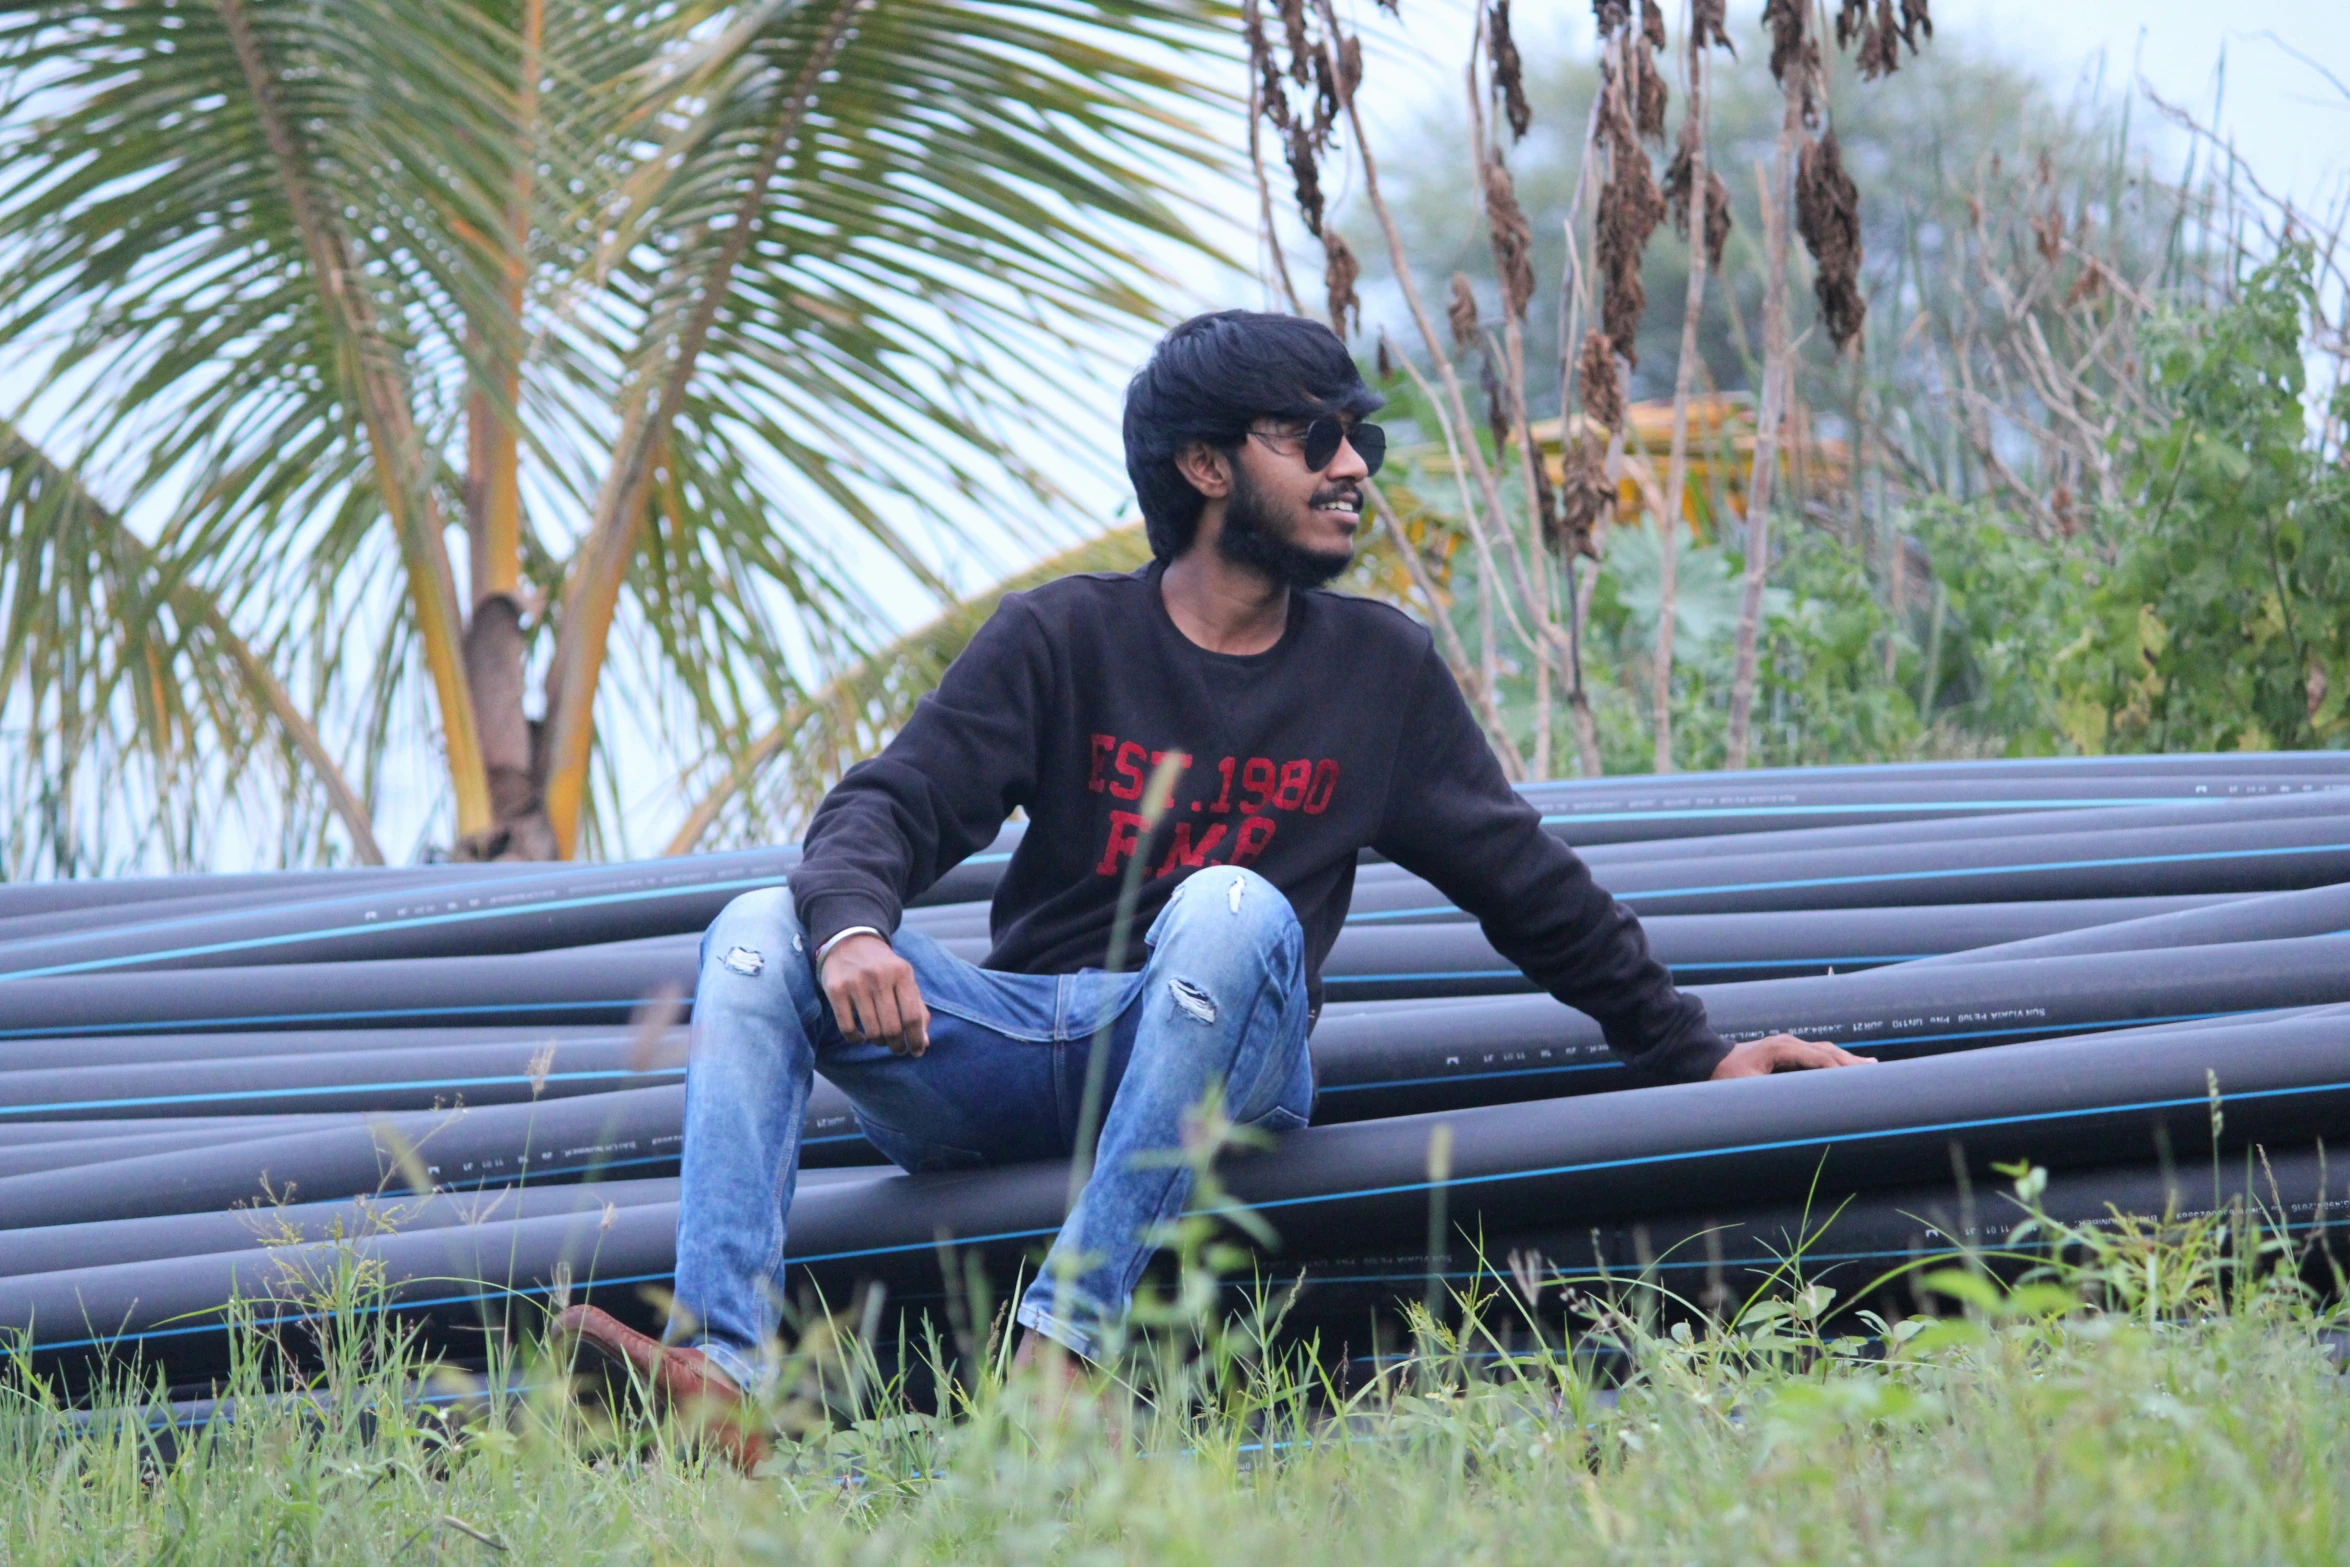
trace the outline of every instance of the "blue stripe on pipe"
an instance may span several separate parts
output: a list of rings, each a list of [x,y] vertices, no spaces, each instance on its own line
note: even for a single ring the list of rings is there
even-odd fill
[[[1962,811],[1972,815],[2019,811],[2149,807],[2179,805],[2222,805],[2283,797],[2281,793],[2256,796],[2171,796],[2049,799],[1996,802],[1938,801],[1883,804],[1773,805],[1594,812],[1545,813],[1540,819],[1544,826],[1597,822],[1628,822],[1795,816],[1823,816],[1925,811]]]
[[[748,890],[787,884],[784,877],[759,877],[734,879],[465,910],[379,921],[117,956],[0,973],[0,982],[96,972],[128,965],[265,948],[377,931],[400,930],[473,922],[491,918],[631,903],[703,893]],[[27,947],[88,938],[84,931],[26,941]]]
[[[1893,882],[1967,878],[2016,873],[2140,865],[2179,864],[2215,860],[2247,859],[2350,851],[2350,843],[2137,856],[1924,871],[1874,873],[1753,883],[1661,889],[1630,889],[1618,895],[1624,901]],[[1449,904],[1412,909],[1348,916],[1348,923],[1399,919],[1419,915],[1461,912]]]
[[[520,1084],[534,1081],[528,1073],[493,1076],[432,1080],[401,1080],[389,1082],[317,1085],[294,1088],[259,1088],[0,1107],[0,1116],[31,1116],[43,1111],[84,1110],[116,1106],[145,1106],[204,1103],[262,1097],[295,1097],[400,1090],[415,1091]],[[547,1074],[540,1082],[577,1082],[650,1077],[683,1077],[684,1066],[637,1071],[626,1069],[601,1069]],[[157,1118],[165,1126],[170,1118]]]
[[[2031,1028],[2008,1028],[1913,1035],[1856,1041],[1840,1046],[1854,1051],[1988,1036],[2038,1033],[2068,1036],[2075,1034],[2242,1016],[2275,1009],[2264,1007],[2211,1012],[2057,1024]],[[1320,1096],[1477,1080],[1621,1068],[1621,1061],[1606,1061],[1525,1067],[1474,1073],[1445,1074],[1406,1079],[1333,1086],[1317,1090]]]
[[[1945,954],[1893,954],[1889,955],[1853,955],[1791,959],[1732,959],[1707,962],[1677,962],[1666,965],[1675,975],[1713,969],[1739,969],[1856,966],[1888,966]],[[1325,989],[1335,986],[1452,980],[1526,978],[1523,970],[1514,967],[1501,969],[1384,973],[1323,977]]]
[[[1871,1142],[1895,1137],[2044,1122],[2068,1118],[2211,1105],[2209,1093],[2189,1097],[2065,1109],[1859,1131],[1836,1135],[1786,1139],[1667,1154],[1633,1156],[1431,1182],[1423,1181],[1273,1200],[1252,1206],[1259,1209],[1282,1208],[1323,1201],[1342,1201],[1429,1191],[1439,1187],[1467,1187],[1560,1175],[1759,1152],[1815,1147],[1825,1151],[1839,1142]],[[2256,1100],[2350,1090],[2350,1081],[2289,1088],[2251,1091],[2222,1095],[2222,1102]]]
[[[101,1025],[96,1031],[107,1036],[177,1033],[231,1028],[242,1025],[277,1025],[297,1023],[333,1023],[456,1015],[468,1018],[487,1013],[632,1009],[642,1005],[642,997],[588,1001],[547,1001],[331,1012],[245,1015],[207,1018],[157,1020],[147,1024],[129,1023]],[[0,1030],[0,1039],[83,1036],[95,1032],[87,1023]]]

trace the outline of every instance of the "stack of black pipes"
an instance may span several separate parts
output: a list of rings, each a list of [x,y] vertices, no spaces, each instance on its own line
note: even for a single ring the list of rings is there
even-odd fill
[[[1316,1127],[1224,1163],[1224,1182],[1282,1237],[1266,1274],[1305,1280],[1293,1321],[1337,1328],[1514,1251],[1575,1271],[1646,1272],[1687,1297],[1749,1289],[1801,1244],[1806,1276],[1851,1291],[1922,1253],[1999,1241],[2018,1219],[1990,1171],[2019,1158],[2051,1169],[2046,1205],[2057,1218],[2196,1210],[2244,1196],[2297,1235],[2320,1236],[2336,1209],[2323,1152],[2350,1123],[2350,752],[1834,768],[1527,785],[1551,830],[1574,843],[1732,1040],[1791,1030],[1891,1062],[1862,1070],[1677,1087],[1643,1083],[1609,1056],[1591,1020],[1532,990],[1434,886],[1385,863],[1364,864],[1315,1035]],[[385,1301],[462,1358],[522,1300],[590,1299],[643,1322],[672,1266],[689,1006],[699,930],[736,894],[787,879],[795,852],[781,848],[609,866],[452,867],[0,885],[0,1328],[30,1365],[74,1385],[133,1361],[198,1386],[228,1364],[228,1303],[283,1324],[310,1313],[323,1274],[357,1255],[379,1266]],[[1065,1166],[909,1177],[878,1163],[843,1099],[820,1084],[790,1233],[794,1291],[838,1306],[875,1284],[901,1309],[942,1305],[948,1278],[1006,1280],[1056,1229],[1068,1192]],[[971,958],[986,950],[987,898],[1012,834],[934,888],[907,920]]]

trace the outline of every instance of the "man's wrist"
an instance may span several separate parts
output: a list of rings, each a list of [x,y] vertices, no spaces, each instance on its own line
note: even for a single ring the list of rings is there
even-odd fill
[[[851,938],[862,935],[869,935],[886,940],[884,933],[876,927],[869,925],[852,925],[836,932],[819,945],[814,955],[814,966],[820,972],[824,962],[835,949]]]

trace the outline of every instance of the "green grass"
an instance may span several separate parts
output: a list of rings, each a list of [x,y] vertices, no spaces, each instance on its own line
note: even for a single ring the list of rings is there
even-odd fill
[[[1247,1324],[1158,1328],[1125,1365],[1148,1399],[1107,1394],[1136,1437],[1121,1450],[1090,1403],[1053,1418],[995,1356],[944,1419],[907,1412],[850,1333],[819,1326],[802,1339],[775,1416],[793,1435],[755,1478],[702,1465],[661,1428],[624,1415],[616,1423],[544,1385],[467,1422],[417,1412],[415,1350],[377,1320],[348,1310],[330,1330],[319,1398],[306,1409],[250,1403],[165,1453],[132,1421],[79,1426],[19,1374],[0,1431],[0,1552],[9,1562],[1096,1562],[1384,1564],[1482,1562],[2338,1562],[2350,1556],[2350,1395],[2326,1348],[2337,1321],[2298,1250],[2241,1215],[2195,1223],[2024,1234],[2062,1258],[2022,1272],[1961,1264],[1929,1275],[1941,1312],[1889,1324],[1795,1278],[1719,1320],[1673,1311],[1632,1281],[1606,1288],[1508,1268],[1419,1328],[1415,1354],[1344,1396],[1293,1354],[1259,1355]],[[1605,1347],[1622,1370],[1610,1398],[1575,1348]],[[269,1367],[259,1335],[236,1380],[248,1399]],[[1198,1289],[1160,1312],[1201,1320]]]

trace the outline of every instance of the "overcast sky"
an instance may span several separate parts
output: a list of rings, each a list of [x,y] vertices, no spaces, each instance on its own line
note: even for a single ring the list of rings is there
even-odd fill
[[[2125,83],[2141,71],[2155,91],[2209,119],[2223,57],[2226,75],[2218,122],[2261,183],[2308,206],[2326,207],[2341,197],[2350,166],[2350,3],[2340,0],[2011,0],[1933,0],[1938,25],[1985,39],[2063,82],[2090,71],[2102,53],[2110,82]]]
[[[2035,68],[2061,89],[2102,77],[2109,95],[2127,90],[2140,71],[2157,93],[2210,121],[2221,60],[2227,67],[2220,122],[2263,183],[2308,202],[2338,196],[2350,169],[2350,0],[1931,0],[1939,36],[1958,36]],[[1400,33],[1404,48],[1374,62],[1384,86],[1415,75],[1419,93],[1457,95],[1464,34],[1459,5],[1403,0],[1401,22],[1379,30]],[[1581,0],[1519,0],[1512,20],[1520,38],[1545,36],[1549,47],[1586,52],[1591,49],[1591,8]],[[1732,6],[1733,21],[1750,27],[1760,0]],[[1678,26],[1679,3],[1665,1]]]

